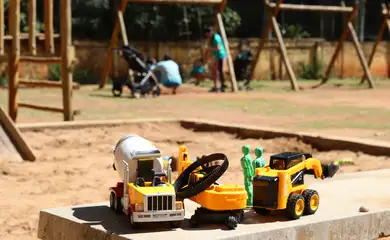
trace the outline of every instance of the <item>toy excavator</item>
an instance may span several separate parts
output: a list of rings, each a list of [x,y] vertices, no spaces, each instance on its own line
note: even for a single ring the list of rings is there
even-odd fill
[[[308,153],[284,152],[271,156],[269,166],[255,169],[255,176],[253,180],[253,207],[257,214],[266,215],[273,210],[286,210],[288,217],[292,219],[298,219],[303,215],[309,215],[313,214],[317,211],[319,204],[319,193],[315,190],[308,189],[304,182],[304,174],[312,174],[317,179],[331,178],[340,168],[334,164],[323,164],[318,160],[314,158]]]
[[[217,153],[202,157],[194,161],[189,160],[188,154],[186,146],[180,146],[179,150],[178,165],[178,173],[179,175],[174,184],[177,200],[183,200],[187,198],[201,205],[201,207],[195,210],[195,214],[191,217],[190,222],[191,227],[196,227],[201,223],[226,223],[229,229],[235,229],[239,223],[244,219],[244,210],[246,207],[247,194],[243,186],[230,184],[221,185],[216,182],[224,173],[227,169],[229,164],[227,157],[221,153]],[[220,164],[211,164],[216,161],[223,162]]]

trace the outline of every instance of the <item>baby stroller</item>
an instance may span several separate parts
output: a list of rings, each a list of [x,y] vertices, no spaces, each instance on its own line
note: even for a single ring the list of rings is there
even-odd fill
[[[125,80],[121,79],[117,79],[113,80],[112,89],[113,95],[117,97],[121,96],[124,86],[127,86],[131,92],[133,98],[136,96],[136,93],[140,93],[143,97],[152,92],[153,96],[160,96],[160,90],[157,79],[155,77],[150,68],[152,64],[150,61],[145,62],[145,59],[141,52],[134,48],[129,46],[122,46],[124,47],[114,49],[114,51],[120,52],[123,57],[126,61],[128,63],[129,69],[133,70],[134,74],[133,73],[134,84],[128,76]]]
[[[250,75],[249,68],[253,60],[253,58],[252,54],[249,50],[245,50],[240,52],[234,61],[234,69],[237,81],[244,81],[244,83],[238,87],[241,91],[245,85],[246,89],[247,87],[247,90],[251,90],[250,84],[250,80],[251,76]]]

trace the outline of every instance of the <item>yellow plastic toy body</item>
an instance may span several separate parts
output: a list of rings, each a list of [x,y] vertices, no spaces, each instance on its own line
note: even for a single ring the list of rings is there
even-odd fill
[[[240,185],[230,184],[218,185],[212,184],[208,189],[189,199],[201,205],[205,208],[216,211],[234,210],[245,209],[246,207],[247,193],[244,187]],[[186,146],[180,146],[179,150],[178,165],[178,171],[179,175],[189,166],[194,162],[189,159],[188,151]],[[200,173],[197,173],[194,171],[191,175],[190,180],[195,182],[204,176]],[[201,170],[200,167],[195,170]]]
[[[318,208],[319,202],[319,196],[316,190],[308,189],[304,182],[304,174],[313,174],[316,179],[322,179],[333,176],[338,169],[338,166],[332,164],[328,165],[322,164],[319,160],[312,157],[311,154],[304,154],[287,152],[272,156],[270,165],[263,168],[259,168],[255,169],[255,176],[253,180],[253,204],[255,212],[262,214],[267,214],[272,210],[280,210],[287,209],[289,216],[293,219],[297,219],[304,214],[314,214]]]

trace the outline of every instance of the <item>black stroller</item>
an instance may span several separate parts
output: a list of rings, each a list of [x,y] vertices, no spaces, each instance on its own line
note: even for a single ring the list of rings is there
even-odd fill
[[[251,79],[250,72],[250,66],[253,60],[253,58],[252,54],[249,50],[245,50],[240,52],[234,61],[234,69],[237,81],[244,81],[244,83],[238,87],[241,91],[245,86],[247,90],[253,90],[250,86],[250,77]]]
[[[153,96],[160,96],[160,90],[157,79],[152,72],[150,68],[152,64],[150,61],[145,61],[145,59],[141,52],[134,48],[129,46],[124,46],[113,50],[119,52],[128,63],[129,69],[133,70],[134,74],[133,73],[134,84],[131,80],[129,75],[125,80],[121,79],[117,79],[113,80],[112,89],[113,95],[117,97],[121,96],[124,86],[127,86],[131,92],[133,98],[138,93],[144,97],[152,92]]]

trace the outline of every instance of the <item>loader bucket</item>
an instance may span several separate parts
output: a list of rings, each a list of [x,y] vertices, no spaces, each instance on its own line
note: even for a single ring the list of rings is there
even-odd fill
[[[334,176],[339,169],[339,166],[333,163],[329,163],[331,164],[321,164],[322,166],[323,172],[323,176],[326,178],[330,178]]]

